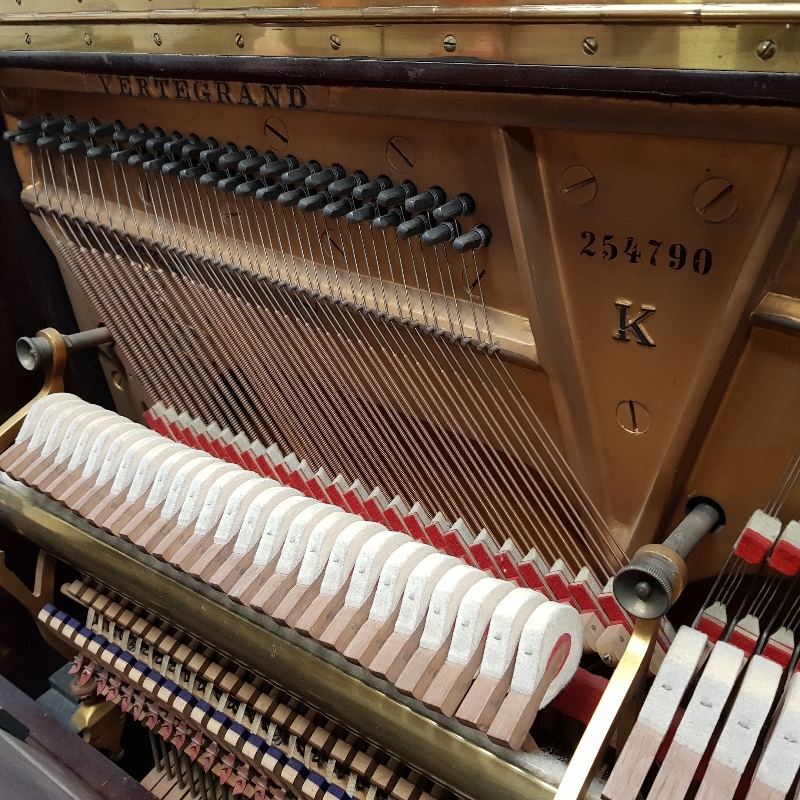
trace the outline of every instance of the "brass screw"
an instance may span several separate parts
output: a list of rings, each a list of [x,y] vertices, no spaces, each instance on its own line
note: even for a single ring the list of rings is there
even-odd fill
[[[26,44],[29,45],[31,44],[31,37],[29,33],[26,33],[24,39]]]
[[[414,153],[410,142],[402,136],[395,136],[387,144],[386,151],[387,159],[392,168],[401,173],[409,172],[414,167]]]
[[[695,209],[700,217],[706,221],[714,223],[722,222],[732,217],[738,207],[738,194],[734,186],[724,178],[709,178],[701,183],[697,188],[694,194],[693,201]]]
[[[88,33],[84,34],[84,40],[87,46],[91,46],[92,44],[92,39],[91,34]]]
[[[153,39],[154,43],[158,46],[161,46],[163,42],[161,35],[158,33],[154,33],[153,35]]]
[[[455,51],[457,46],[457,42],[456,38],[452,35],[446,35],[443,41],[443,45],[446,52],[451,52]]]
[[[334,50],[339,50],[341,46],[341,40],[339,34],[332,34],[329,39],[331,48]]]
[[[588,168],[580,165],[574,165],[565,169],[560,178],[560,189],[562,197],[568,204],[576,207],[586,205],[594,199],[597,191],[597,183],[596,178]]]
[[[599,46],[597,39],[594,37],[587,37],[583,40],[582,47],[583,51],[586,56],[591,56],[597,53]]]
[[[266,122],[264,128],[265,137],[270,148],[274,150],[283,150],[287,147],[289,139],[288,131],[284,122],[279,117],[270,117]]]
[[[242,34],[238,33],[237,33],[234,38],[236,46],[242,49],[244,46],[244,38]]]
[[[773,40],[767,39],[759,43],[756,48],[756,53],[759,59],[764,60],[769,60],[777,53],[777,45]]]

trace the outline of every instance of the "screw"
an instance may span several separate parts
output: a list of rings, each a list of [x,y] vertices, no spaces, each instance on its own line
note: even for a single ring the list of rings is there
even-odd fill
[[[265,137],[270,148],[276,150],[282,150],[286,148],[289,140],[287,127],[279,117],[271,117],[266,122],[264,128]]]
[[[588,56],[592,56],[596,54],[599,48],[598,42],[595,37],[586,37],[582,43],[582,47],[584,54]]]
[[[639,599],[645,600],[649,598],[652,593],[652,588],[647,581],[641,581],[636,584],[634,591],[636,595]]]
[[[339,34],[332,34],[329,39],[332,50],[339,50],[341,46],[341,40]]]
[[[616,418],[618,423],[625,431],[635,434],[643,434],[647,432],[651,425],[651,417],[649,412],[642,404],[637,401],[631,400],[626,400],[619,403],[616,412]]]
[[[161,46],[163,42],[162,38],[159,33],[154,33],[153,36],[153,40],[154,42],[157,46]]]
[[[457,44],[456,38],[452,35],[448,35],[444,37],[443,43],[444,49],[448,52],[452,52],[456,50]]]
[[[92,38],[90,34],[88,33],[87,32],[84,36],[84,40],[87,46],[91,46],[92,42]]]
[[[605,664],[609,666],[614,666],[615,660],[611,653],[607,653],[602,656],[602,660]]]
[[[29,45],[31,44],[31,37],[29,33],[26,33],[24,39],[26,44]]]
[[[387,143],[386,152],[387,158],[391,166],[398,172],[404,173],[410,171],[414,165],[414,154],[410,142],[402,136],[395,136]]]
[[[244,38],[242,34],[238,33],[237,33],[234,38],[235,43],[239,48],[243,48],[244,46]]]
[[[724,178],[709,178],[701,183],[695,191],[693,201],[695,209],[700,217],[708,222],[717,223],[727,220],[735,213],[738,207],[738,194],[734,186]]]
[[[573,206],[584,206],[593,200],[597,191],[597,182],[595,177],[589,169],[580,165],[573,165],[564,170],[560,179],[560,190],[564,201]]]
[[[768,39],[760,42],[756,48],[756,54],[760,60],[769,60],[777,53],[777,44],[772,40]]]

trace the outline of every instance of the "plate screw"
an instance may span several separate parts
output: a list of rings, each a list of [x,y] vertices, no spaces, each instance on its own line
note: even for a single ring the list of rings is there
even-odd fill
[[[443,43],[444,49],[448,52],[452,52],[456,50],[457,44],[456,38],[452,35],[448,35],[444,37]]]
[[[607,653],[602,656],[602,660],[605,664],[609,666],[614,666],[615,660],[611,653]]]
[[[734,186],[724,178],[709,178],[701,183],[695,191],[693,200],[694,206],[699,216],[708,222],[717,223],[727,220],[734,214],[738,206],[738,194]]]
[[[31,37],[29,33],[26,33],[24,39],[26,44],[29,45],[31,44]]]
[[[762,60],[769,60],[777,53],[777,44],[772,40],[768,39],[760,42],[756,48],[756,55]]]
[[[638,435],[644,434],[650,429],[651,423],[651,416],[647,409],[640,403],[634,400],[626,400],[619,403],[616,412],[616,418],[619,425],[626,431],[633,434]]]
[[[264,128],[264,132],[269,147],[274,150],[284,150],[288,144],[289,138],[288,131],[284,122],[279,117],[270,117],[266,122]]]
[[[237,33],[234,38],[236,46],[242,49],[244,46],[244,38],[242,34],[238,33]]]
[[[154,33],[153,38],[154,42],[157,46],[161,46],[163,41],[162,38],[159,33]]]
[[[387,159],[394,170],[402,173],[410,171],[414,165],[414,154],[410,142],[402,136],[395,136],[387,144],[386,151]]]
[[[589,169],[580,165],[574,165],[565,169],[560,178],[560,190],[564,201],[573,206],[582,206],[588,204],[595,197],[597,189],[597,182],[595,177]]]
[[[86,33],[84,36],[84,40],[87,46],[90,46],[92,43],[92,38],[90,34]]]
[[[597,39],[594,37],[588,37],[583,40],[582,47],[584,54],[588,56],[591,56],[597,53],[599,47]]]
[[[330,37],[330,42],[331,48],[335,50],[339,50],[341,46],[341,37],[337,34],[332,34]]]

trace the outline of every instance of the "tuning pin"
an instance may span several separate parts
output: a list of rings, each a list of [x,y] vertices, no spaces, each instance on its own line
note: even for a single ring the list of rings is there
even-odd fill
[[[207,165],[196,165],[180,171],[178,174],[180,180],[198,179],[209,172],[209,169]]]
[[[116,144],[117,149],[110,154],[110,158],[112,163],[127,163],[127,162],[131,155],[131,151],[128,149],[124,149],[117,145]]]
[[[40,133],[32,130],[27,132],[21,133],[16,132],[16,135],[12,142],[19,145],[28,145],[37,143]]]
[[[360,202],[366,202],[376,199],[380,193],[392,187],[392,180],[383,174],[377,178],[364,184],[359,185],[352,190],[352,195],[354,199]]]
[[[350,197],[345,197],[341,199],[327,204],[323,209],[323,217],[327,219],[332,219],[341,217],[346,215],[357,208],[356,202]]]
[[[184,146],[194,143],[197,137],[192,136],[190,137],[179,137],[164,144],[164,154],[176,157],[182,156],[182,150]]]
[[[96,120],[91,120],[89,127],[89,136],[94,139],[102,139],[111,138],[115,132],[123,128],[123,124],[118,120],[116,122],[103,124]]]
[[[453,244],[455,252],[462,253],[482,247],[488,246],[492,238],[492,234],[489,228],[484,225],[479,225],[467,233],[457,237]]]
[[[233,144],[229,143],[230,144],[215,146],[204,150],[199,153],[199,159],[201,163],[212,164],[216,164],[222,156],[235,152],[238,148]]]
[[[193,141],[189,144],[184,146],[181,151],[181,156],[184,158],[189,158],[195,160],[199,159],[202,152],[216,148],[218,145],[217,139],[212,138],[205,140],[199,140]]]
[[[426,231],[421,238],[422,244],[428,246],[433,246],[453,240],[461,233],[457,223],[448,221]]]
[[[65,118],[51,118],[41,122],[40,131],[46,135],[61,133],[65,126],[76,121],[74,117],[70,116]]]
[[[41,131],[41,126],[49,120],[53,119],[52,115],[48,114],[43,116],[38,116],[30,118],[19,120],[17,126],[17,131],[24,132],[30,131],[34,129]]]
[[[355,224],[374,220],[378,213],[377,205],[372,203],[368,203],[346,214],[346,221],[351,224]]]
[[[357,187],[366,184],[368,180],[367,176],[362,171],[357,171],[352,174],[341,178],[330,183],[328,187],[328,192],[335,197],[343,197],[348,195]]]
[[[297,188],[288,190],[279,195],[277,199],[279,204],[285,207],[289,207],[297,205],[304,198],[308,197],[309,193],[308,189],[304,187],[299,187]]]
[[[97,122],[97,120],[85,120],[80,122],[69,122],[64,125],[61,132],[66,136],[71,136],[82,135],[88,133],[92,122]]]
[[[150,172],[162,171],[163,167],[169,164],[173,163],[171,158],[168,156],[159,156],[159,157],[146,161],[142,164],[144,170]]]
[[[318,172],[322,169],[319,163],[314,160],[285,172],[281,176],[281,182],[286,183],[295,183],[304,182],[308,176]]]
[[[217,186],[219,182],[229,176],[227,171],[219,170],[210,171],[200,177],[199,182],[201,186],[208,187],[213,187]]]
[[[161,170],[163,175],[170,176],[178,175],[183,170],[191,168],[192,164],[190,160],[186,159],[182,159],[174,161],[170,161],[162,166]]]
[[[96,145],[86,150],[86,157],[92,159],[109,157],[119,151],[119,145],[112,143],[106,143],[108,144]]]
[[[380,192],[377,197],[378,204],[386,208],[390,208],[404,204],[407,199],[417,194],[415,185],[409,181],[405,181],[398,185]]]
[[[263,154],[255,155],[249,158],[245,158],[237,163],[237,168],[240,173],[248,175],[257,171],[266,164],[277,160],[277,156],[272,152],[268,152]]]
[[[238,151],[239,149],[222,156],[217,163],[220,168],[229,168],[234,169],[238,168],[238,164],[245,159],[249,159],[257,155],[255,148],[247,147]]]
[[[137,133],[143,132],[147,130],[146,126],[142,124],[131,128],[121,128],[112,134],[112,141],[119,144],[127,144],[131,136]]]
[[[173,133],[153,137],[147,140],[144,147],[151,153],[159,153],[164,152],[167,144],[181,138],[179,134]]]
[[[234,191],[246,180],[244,176],[240,174],[237,174],[220,180],[217,188],[221,191],[228,192]]]
[[[331,202],[332,198],[329,193],[324,191],[316,194],[310,195],[300,200],[297,207],[304,212],[313,212],[324,208]]]
[[[429,210],[441,205],[445,201],[446,197],[445,193],[439,186],[434,186],[428,190],[405,200],[404,206],[406,211],[410,213],[417,213]]]
[[[152,158],[151,154],[138,152],[128,156],[127,164],[132,167],[136,167],[141,166]]]
[[[259,176],[266,178],[273,178],[297,167],[299,163],[297,159],[290,155],[283,158],[272,161],[265,164],[259,169]]]
[[[461,194],[456,197],[434,209],[433,214],[434,218],[437,222],[441,222],[461,216],[467,216],[472,214],[475,209],[475,204],[473,198],[468,194]]]
[[[93,141],[90,139],[81,139],[79,140],[67,141],[60,144],[58,149],[60,154],[65,155],[72,155],[82,153],[86,153],[93,145]]]
[[[259,178],[252,180],[243,182],[236,186],[235,190],[235,194],[240,197],[250,197],[255,196],[258,190],[267,186],[266,180]]]
[[[257,200],[264,202],[271,202],[275,200],[290,189],[287,185],[280,183],[276,183],[257,190],[255,196]]]
[[[55,150],[59,148],[62,143],[63,143],[69,140],[59,134],[54,134],[54,135],[40,136],[36,141],[37,146],[42,149],[51,150]]]
[[[340,164],[335,164],[330,167],[311,174],[305,180],[306,186],[311,189],[317,189],[328,184],[345,176],[346,172]]]
[[[404,222],[397,226],[397,233],[400,238],[405,240],[416,236],[420,236],[428,230],[430,226],[430,221],[427,215],[422,214]]]
[[[392,227],[396,228],[403,222],[405,221],[405,215],[401,207],[395,207],[384,214],[374,218],[372,223],[374,228],[379,229],[384,229]]]
[[[160,128],[156,128],[151,130],[145,130],[139,131],[131,135],[128,140],[128,143],[131,148],[141,148],[146,146],[147,141],[153,138],[159,137],[164,135],[164,131]]]

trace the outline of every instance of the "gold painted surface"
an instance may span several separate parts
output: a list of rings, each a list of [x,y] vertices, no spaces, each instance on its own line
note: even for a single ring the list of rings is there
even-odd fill
[[[664,6],[638,6],[642,14],[635,19],[627,6],[618,6],[622,13],[616,15],[601,5],[594,14],[588,6],[575,6],[569,15],[553,6],[533,23],[520,18],[511,26],[484,18],[479,26],[457,18],[447,22],[407,22],[402,14],[371,17],[356,24],[346,16],[323,24],[315,20],[294,24],[272,21],[267,11],[260,17],[241,12],[232,19],[227,12],[210,12],[207,21],[201,23],[202,14],[177,10],[120,12],[103,8],[96,12],[62,11],[59,16],[7,14],[0,19],[0,50],[139,53],[152,54],[291,56],[335,58],[423,59],[471,59],[528,64],[635,67],[777,72],[794,72],[800,70],[800,40],[798,36],[798,6],[794,4],[744,24],[734,10],[721,14],[707,24],[684,22],[697,16],[692,9],[684,13],[682,4],[673,5],[669,22],[649,12],[654,8],[663,14]],[[775,55],[765,60],[758,57],[756,47],[766,39],[775,42]],[[583,42],[588,36],[597,40],[597,52],[587,56]],[[454,36],[457,46],[451,53],[444,49],[444,38]],[[334,49],[329,38],[336,33],[341,45]],[[565,17],[568,24],[554,22]]]
[[[431,775],[462,797],[477,800],[500,797],[518,800],[551,800],[556,790],[539,779],[416,712],[409,707],[285,639],[280,635],[245,618],[220,602],[228,598],[208,589],[204,595],[190,585],[152,568],[133,548],[124,553],[115,539],[90,526],[44,496],[0,474],[0,520],[58,558],[99,579],[117,591],[296,696],[422,772]],[[199,590],[200,584],[190,581]]]

